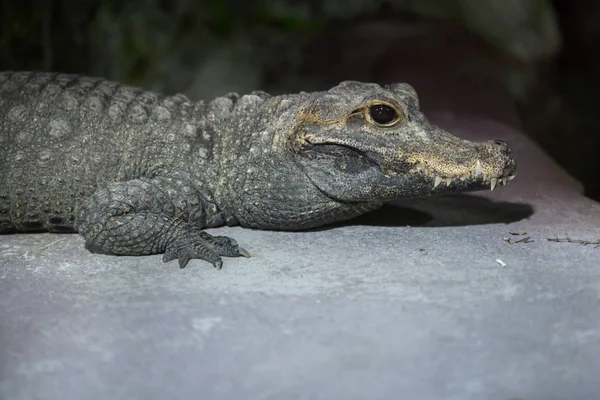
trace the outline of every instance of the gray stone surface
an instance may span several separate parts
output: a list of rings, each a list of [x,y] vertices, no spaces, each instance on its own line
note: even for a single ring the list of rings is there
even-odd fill
[[[229,228],[210,230],[234,237],[254,255],[249,259],[228,259],[220,272],[195,259],[184,271],[158,257],[118,257],[88,253],[78,235],[45,234],[0,236],[0,399],[401,399],[596,399],[600,389],[600,247],[546,241],[548,237],[569,235],[573,239],[600,240],[600,205],[582,196],[580,185],[563,172],[516,129],[492,120],[441,112],[429,115],[433,121],[454,133],[469,138],[508,140],[519,161],[519,174],[511,185],[491,192],[401,202],[344,225],[307,232],[274,232]],[[508,245],[509,231],[524,231],[534,242]]]

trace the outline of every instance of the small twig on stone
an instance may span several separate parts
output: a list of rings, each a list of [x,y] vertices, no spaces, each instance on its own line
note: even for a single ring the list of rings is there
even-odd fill
[[[600,239],[598,240],[588,240],[572,239],[567,236],[569,235],[567,235],[563,238],[556,237],[552,238],[547,238],[548,241],[556,242],[560,242],[577,243],[585,246],[591,244],[596,246],[594,247],[600,247]]]
[[[533,241],[530,236],[527,236],[525,237],[515,241],[514,243],[528,243],[533,242]]]
[[[504,238],[504,242],[505,241],[510,244],[525,243],[530,243],[535,241],[533,240],[532,240],[530,236],[525,236],[527,237],[524,237],[515,241],[510,238]]]

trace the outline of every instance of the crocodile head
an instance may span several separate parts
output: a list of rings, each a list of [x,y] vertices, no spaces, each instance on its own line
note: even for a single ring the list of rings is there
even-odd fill
[[[419,108],[418,98],[414,89],[408,84],[393,84],[388,86],[346,81],[326,92],[316,93],[307,101],[306,106],[299,115],[295,128],[289,137],[289,148],[295,160],[306,176],[321,192],[338,201],[347,202],[383,202],[408,197],[489,189],[506,184],[515,177],[516,164],[510,149],[504,142],[497,140],[478,143],[461,139],[429,123]]]

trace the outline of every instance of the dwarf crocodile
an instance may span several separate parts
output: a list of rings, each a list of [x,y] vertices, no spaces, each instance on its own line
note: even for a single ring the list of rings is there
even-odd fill
[[[99,78],[67,74],[11,71],[0,73],[0,233],[29,232],[79,232],[89,248],[115,255],[139,255],[162,254],[165,262],[177,259],[183,269],[191,259],[202,259],[221,269],[223,256],[250,256],[233,238],[209,235],[203,228],[231,225],[272,230],[301,230],[353,218],[400,198],[485,189],[507,184],[515,175],[516,164],[510,148],[503,141],[473,142],[460,139],[429,123],[420,110],[416,91],[405,82],[387,85],[346,81],[326,91],[272,96],[260,90],[244,95],[232,93],[207,101],[193,102],[183,95],[169,96]]]

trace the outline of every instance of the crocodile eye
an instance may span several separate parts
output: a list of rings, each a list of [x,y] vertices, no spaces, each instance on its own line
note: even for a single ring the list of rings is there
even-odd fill
[[[369,110],[369,114],[372,120],[376,123],[380,125],[388,125],[394,123],[398,118],[398,114],[395,109],[387,105],[381,104],[370,106]]]

